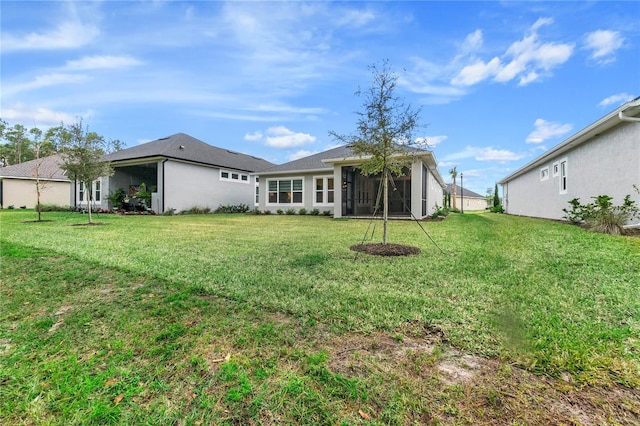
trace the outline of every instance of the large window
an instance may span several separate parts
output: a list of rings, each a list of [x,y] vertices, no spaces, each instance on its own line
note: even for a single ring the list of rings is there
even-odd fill
[[[314,177],[314,188],[315,194],[313,202],[314,205],[326,205],[334,203],[334,177]]]
[[[268,180],[268,204],[302,204],[303,200],[303,179],[276,179]]]
[[[86,187],[83,182],[78,182],[77,191],[77,200],[80,204],[86,202],[90,200],[94,203],[101,203],[101,191],[102,193],[101,184],[101,180],[99,179],[92,183],[91,187]]]
[[[96,180],[94,183],[94,201],[99,202],[101,201],[101,184],[100,180]]]
[[[240,173],[220,169],[220,181],[226,181],[246,183],[250,182],[249,175]]]
[[[564,159],[560,161],[560,193],[562,194],[567,193],[567,161],[568,160]]]
[[[85,191],[85,187],[83,182],[81,182],[79,183],[78,200],[81,202],[85,201],[84,200]]]

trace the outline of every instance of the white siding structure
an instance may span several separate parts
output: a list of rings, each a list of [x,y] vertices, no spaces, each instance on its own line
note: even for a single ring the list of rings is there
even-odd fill
[[[640,195],[634,190],[633,185],[640,186],[640,97],[615,110],[498,182],[503,188],[503,203],[506,213],[517,215],[554,219],[562,219],[564,215],[563,209],[569,207],[569,201],[578,197],[582,203],[592,202],[591,197],[601,195],[612,195],[614,204],[620,205],[626,195],[630,195],[635,202],[640,206]]]

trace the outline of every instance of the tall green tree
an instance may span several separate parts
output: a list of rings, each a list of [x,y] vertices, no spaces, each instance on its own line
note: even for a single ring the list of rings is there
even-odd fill
[[[456,179],[458,174],[457,170],[457,166],[452,169],[449,172],[452,178],[452,193],[453,205],[453,209],[456,209],[456,183]]]
[[[83,126],[82,119],[73,124],[65,126],[64,124],[52,130],[48,135],[60,147],[62,155],[62,168],[70,179],[82,184],[86,188],[88,209],[88,221],[92,224],[92,206],[93,196],[91,188],[94,181],[101,177],[113,175],[114,171],[109,162],[104,160],[104,155],[112,150],[119,148],[119,140],[108,142],[101,136],[94,132],[89,132],[88,127]]]
[[[496,207],[500,205],[500,199],[499,195],[498,186],[496,182],[495,186],[493,200],[493,206]]]
[[[360,167],[362,174],[366,176],[381,173],[383,189],[383,244],[387,244],[389,179],[392,175],[401,176],[403,172],[403,168],[411,162],[411,153],[409,149],[413,144],[413,133],[419,124],[420,108],[414,109],[396,94],[398,76],[392,71],[389,62],[385,60],[379,68],[376,64],[369,67],[372,74],[372,83],[366,91],[358,90],[355,95],[363,98],[362,110],[358,112],[357,129],[355,133],[346,135],[330,131],[330,135],[339,142],[349,145],[354,154],[365,158]]]

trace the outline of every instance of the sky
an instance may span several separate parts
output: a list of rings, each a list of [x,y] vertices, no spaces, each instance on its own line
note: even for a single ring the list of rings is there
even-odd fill
[[[328,133],[355,134],[358,114],[366,100],[355,93],[372,85],[371,66],[387,61],[397,77],[396,95],[420,113],[420,125],[414,132],[415,140],[425,140],[434,153],[444,180],[450,183],[452,167],[464,176],[464,188],[483,195],[500,179],[633,98],[640,96],[640,1],[526,1],[407,1],[294,1],[1,1],[0,6],[0,117],[9,124],[43,128],[82,121],[89,129],[129,147],[182,132],[215,146],[261,157],[277,165],[337,146],[338,142]]]

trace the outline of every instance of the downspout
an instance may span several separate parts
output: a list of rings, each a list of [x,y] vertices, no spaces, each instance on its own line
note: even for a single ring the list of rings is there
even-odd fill
[[[157,214],[163,214],[165,210],[165,163],[169,160],[165,158],[166,159],[162,161],[162,204],[161,206],[162,210],[161,212],[157,212]]]
[[[624,111],[620,111],[618,115],[618,118],[619,116],[620,120],[630,122],[640,122],[640,117],[635,117],[629,116],[624,114]]]

